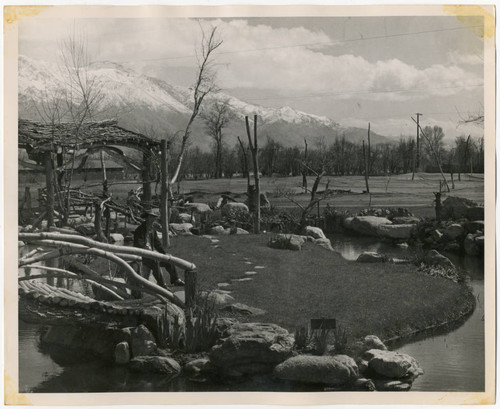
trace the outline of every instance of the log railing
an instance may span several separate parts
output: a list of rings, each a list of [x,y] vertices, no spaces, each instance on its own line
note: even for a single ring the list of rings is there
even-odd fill
[[[37,254],[32,252],[19,260],[18,267],[35,267],[32,263],[78,254],[86,254],[98,256],[111,261],[118,265],[130,280],[132,284],[115,283],[111,284],[104,278],[99,279],[93,275],[89,278],[93,281],[99,281],[100,286],[105,286],[109,291],[113,291],[113,286],[121,287],[125,286],[131,289],[136,289],[140,287],[141,291],[151,293],[163,300],[167,300],[184,309],[185,304],[170,291],[148,280],[136,272],[127,261],[140,261],[143,257],[162,262],[168,262],[186,271],[186,276],[191,277],[196,268],[194,264],[180,258],[170,255],[133,247],[121,246],[98,242],[88,238],[76,235],[43,232],[41,233],[18,233],[18,239],[30,244],[56,249]],[[195,293],[186,289],[186,303],[190,305],[191,297],[187,293]],[[62,270],[54,273],[61,275],[72,273]],[[40,267],[40,269],[49,269]]]

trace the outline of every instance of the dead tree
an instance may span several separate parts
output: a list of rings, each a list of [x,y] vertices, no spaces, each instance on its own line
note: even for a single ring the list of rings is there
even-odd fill
[[[369,193],[370,193],[369,189],[368,176],[368,166],[365,148],[365,142],[363,139],[362,146],[363,153],[364,167],[364,172],[366,187],[366,192]]]
[[[251,182],[248,163],[248,147],[245,148],[244,145],[239,136],[238,135],[238,139],[242,154],[243,158],[243,175],[247,177],[247,192],[249,192],[249,189]]]
[[[257,127],[257,115],[254,115],[254,140],[252,144],[252,141],[248,116],[245,117],[245,121],[247,134],[249,143],[249,148],[251,152],[253,161],[253,166],[255,186],[254,199],[254,233],[256,234],[260,233],[260,181],[258,159],[258,150]],[[251,200],[250,196],[248,200]]]
[[[435,149],[433,145],[429,139],[428,135],[426,135],[421,127],[413,117],[412,118],[412,119],[417,125],[420,130],[420,132],[425,139],[428,145],[434,156],[444,182],[448,192],[450,192],[450,188],[446,180],[446,178],[443,172],[440,160],[438,154]]]
[[[302,186],[305,194],[307,191],[307,171],[306,167],[303,167],[302,176]],[[306,163],[307,165],[308,153],[308,145],[306,140],[304,137],[304,146],[305,144],[304,153],[304,163]]]
[[[182,136],[181,146],[177,161],[177,165],[169,185],[174,184],[178,179],[182,165],[186,149],[187,143],[189,139],[191,126],[198,115],[203,102],[206,96],[217,90],[215,83],[215,75],[211,58],[214,51],[222,45],[222,40],[216,39],[216,31],[217,27],[213,27],[207,37],[203,29],[202,30],[201,55],[196,81],[193,87],[193,108],[192,112]]]

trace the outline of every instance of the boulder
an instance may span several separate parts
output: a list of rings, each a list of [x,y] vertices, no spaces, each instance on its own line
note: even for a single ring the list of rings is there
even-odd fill
[[[225,291],[221,290],[212,290],[214,291],[206,292],[202,292],[202,297],[207,298],[208,301],[216,306],[223,306],[234,303],[235,299]]]
[[[195,217],[187,213],[180,213],[177,215],[177,219],[178,219],[180,223],[195,223]]]
[[[377,349],[371,349],[363,354],[363,359],[367,361],[369,369],[379,375],[389,378],[396,378],[394,379],[402,378],[406,376],[417,376],[423,374],[423,371],[417,361],[409,355],[397,352]]]
[[[421,219],[419,217],[411,216],[403,216],[399,217],[396,217],[392,218],[392,223],[395,224],[417,224],[419,223]]]
[[[157,348],[154,337],[147,327],[141,324],[131,330],[131,351],[133,357],[144,356],[152,354]]]
[[[224,234],[225,230],[223,226],[218,225],[210,228],[209,233],[209,234],[214,235]]]
[[[124,237],[122,234],[118,233],[111,233],[109,237],[109,239],[111,243],[122,242],[124,241]]]
[[[353,356],[358,357],[362,356],[365,352],[372,349],[376,349],[387,350],[387,348],[381,340],[377,336],[373,335],[367,335],[363,340],[359,340],[353,343],[352,346]],[[360,372],[364,372],[367,368],[368,362],[361,359],[357,361]]]
[[[354,217],[348,217],[343,220],[343,227],[347,229],[351,229],[351,225],[353,220],[354,220]]]
[[[364,253],[360,254],[356,261],[363,263],[370,263],[383,262],[387,261],[387,257],[385,255],[377,253],[378,252],[362,252]]]
[[[235,234],[239,235],[244,234],[249,234],[249,232],[239,227],[234,227],[236,228],[229,228],[225,229],[224,235],[225,234]]]
[[[123,341],[123,342],[118,343],[115,348],[114,355],[115,363],[120,365],[127,364],[130,360],[131,356],[130,349],[128,342]]]
[[[275,238],[270,240],[268,244],[269,247],[277,249],[282,249],[300,251],[305,242],[304,238],[300,236],[292,234],[278,234]]]
[[[465,224],[465,228],[468,233],[476,233],[477,231],[484,232],[484,221],[482,220],[478,220],[474,221],[469,221]]]
[[[227,375],[232,375],[272,371],[274,366],[282,362],[291,356],[293,352],[294,338],[287,330],[274,324],[262,323],[236,323],[226,330],[228,337],[224,338],[220,344],[214,346],[210,352],[210,360],[219,373]]]
[[[130,368],[135,371],[149,373],[160,373],[170,375],[176,375],[181,372],[181,368],[180,364],[171,357],[155,356],[140,356],[132,359],[129,364]]]
[[[460,252],[461,250],[461,249],[460,245],[456,242],[450,242],[452,243],[448,243],[444,246],[444,250],[450,252]]]
[[[225,305],[221,310],[221,311],[228,312],[235,314],[248,315],[262,315],[266,313],[266,311],[258,308],[249,306],[241,303],[233,303],[231,304]]]
[[[378,391],[392,391],[396,392],[401,391],[409,391],[412,386],[412,382],[405,382],[398,380],[376,379],[378,380],[374,380],[375,389]]]
[[[368,216],[356,216],[350,223],[350,229],[360,234],[371,236],[378,236],[378,227],[382,225],[391,225],[392,223],[390,220],[384,217]]]
[[[83,224],[82,224],[75,226],[75,230],[81,234],[85,236],[90,236],[94,234],[95,234],[95,227],[93,223],[85,223]]]
[[[201,203],[188,203],[183,206],[189,211],[198,213],[203,214],[212,212],[212,210],[207,204]]]
[[[207,358],[198,358],[187,363],[183,368],[183,369],[185,373],[194,375],[208,372],[209,370],[210,364],[210,360]]]
[[[221,208],[221,212],[222,216],[229,217],[235,217],[237,213],[249,213],[249,210],[247,205],[243,203],[237,202],[228,202],[230,203],[227,203]]]
[[[326,239],[326,237],[324,233],[321,228],[312,226],[306,226],[305,229],[305,235],[313,237],[315,239]]]
[[[443,233],[440,231],[436,229],[437,230],[433,230],[430,237],[436,242],[440,242],[443,237]]]
[[[471,220],[472,221],[480,220],[484,220],[484,207],[476,206],[474,206],[467,209],[466,214],[467,219]]]
[[[363,345],[365,349],[365,351],[372,349],[387,350],[387,348],[383,342],[375,335],[367,335],[363,340]]]
[[[328,250],[332,251],[334,250],[331,244],[331,241],[327,238],[319,238],[317,239],[313,239],[313,243],[322,247]]]
[[[324,356],[299,355],[288,359],[280,364],[275,368],[273,373],[276,378],[305,383],[335,385],[342,385],[354,381],[359,375],[358,367],[353,359],[346,355]]]
[[[170,223],[169,226],[175,233],[180,234],[191,233],[191,231],[190,231],[193,227],[194,226],[190,223]]]
[[[372,380],[365,378],[359,378],[354,381],[352,385],[352,389],[358,391],[374,391],[377,389],[376,388]]]
[[[464,227],[458,223],[454,223],[450,225],[445,229],[444,233],[447,238],[451,240],[456,240],[464,234]]]
[[[379,236],[385,238],[398,239],[402,239],[406,240],[410,238],[415,227],[415,224],[399,224],[385,225],[383,224],[378,226],[376,230],[378,235]]]
[[[451,219],[455,220],[466,217],[468,209],[471,207],[475,207],[476,205],[474,202],[468,199],[457,197],[452,196],[448,196],[442,203],[441,217],[444,219]]]
[[[454,269],[455,267],[451,261],[446,257],[439,253],[439,252],[435,250],[431,250],[425,255],[424,260],[424,262],[429,265],[436,265],[441,266],[447,268],[452,268]]]
[[[467,234],[464,240],[464,250],[467,255],[476,256],[480,255],[481,253],[481,249],[476,241],[476,237],[480,237],[470,233],[468,234]],[[483,244],[484,242],[484,235],[483,237]]]

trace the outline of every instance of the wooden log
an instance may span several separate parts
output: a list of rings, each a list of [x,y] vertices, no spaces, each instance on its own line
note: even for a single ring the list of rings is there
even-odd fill
[[[185,270],[195,270],[196,266],[192,263],[168,254],[164,254],[139,248],[114,245],[105,243],[101,243],[85,237],[73,235],[68,235],[53,233],[18,233],[19,240],[30,242],[47,239],[78,244],[116,253],[134,255],[161,261],[170,262],[176,266]]]

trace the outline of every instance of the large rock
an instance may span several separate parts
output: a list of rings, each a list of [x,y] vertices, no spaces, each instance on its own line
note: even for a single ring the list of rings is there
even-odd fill
[[[466,214],[467,219],[474,221],[479,220],[484,220],[484,207],[474,206],[467,209]]]
[[[208,372],[211,364],[209,359],[207,358],[197,358],[187,363],[183,368],[184,372],[188,373],[189,374],[195,375],[203,373]]]
[[[417,224],[419,223],[421,219],[419,217],[413,216],[403,216],[399,217],[395,217],[392,219],[392,223],[395,224]]]
[[[324,356],[299,355],[288,359],[276,367],[273,373],[275,377],[282,379],[305,383],[336,385],[342,385],[353,381],[360,375],[355,361],[351,357],[344,355]]]
[[[180,364],[171,357],[155,356],[140,356],[132,359],[129,364],[131,369],[135,371],[149,373],[158,373],[165,374],[173,376],[178,374],[181,372],[181,368]]]
[[[454,269],[455,267],[451,261],[446,257],[439,253],[439,252],[435,250],[431,250],[425,255],[424,260],[424,262],[429,265],[436,265],[441,266],[447,268],[452,268]]]
[[[110,241],[111,243],[122,242],[124,241],[124,237],[122,234],[118,233],[111,233],[109,236]]]
[[[326,249],[332,251],[334,251],[333,246],[332,248],[331,241],[327,238],[320,238],[316,239],[313,239],[313,243]]]
[[[214,235],[224,234],[225,232],[225,230],[223,226],[218,225],[210,228],[209,233],[209,234]]]
[[[222,216],[229,217],[234,217],[239,213],[245,213],[245,214],[249,213],[249,210],[247,205],[243,203],[237,202],[230,202],[226,204],[221,208],[221,212]]]
[[[363,347],[366,349],[362,352],[368,351],[366,350],[374,349],[387,350],[387,348],[383,342],[377,336],[373,335],[367,335],[363,340]]]
[[[195,223],[195,217],[187,213],[180,213],[177,215],[177,219],[178,219],[180,223]]]
[[[351,229],[352,222],[354,219],[354,217],[346,217],[343,221],[343,227],[347,229]]]
[[[266,311],[258,308],[249,306],[245,304],[239,303],[234,303],[226,305],[220,310],[223,311],[229,312],[233,314],[248,315],[263,315],[267,312]]]
[[[154,337],[147,327],[141,324],[131,330],[131,349],[133,357],[144,356],[152,354],[157,348]]]
[[[183,206],[187,209],[187,210],[201,214],[208,213],[212,212],[212,210],[207,204],[201,203],[188,203]]]
[[[384,225],[391,225],[392,223],[390,220],[384,217],[368,216],[356,216],[350,223],[350,229],[360,234],[371,236],[378,236],[378,230],[379,226]]]
[[[290,234],[279,234],[273,239],[268,242],[268,246],[272,248],[278,249],[282,249],[300,251],[305,242],[304,238],[298,235]]]
[[[227,329],[228,337],[224,338],[221,343],[213,347],[210,353],[210,360],[219,373],[234,376],[243,375],[247,373],[251,373],[272,371],[273,367],[277,364],[282,362],[292,355],[294,340],[293,336],[285,329],[274,324],[262,323],[237,323]]]
[[[396,379],[408,376],[417,376],[423,374],[423,371],[418,362],[412,357],[406,354],[391,351],[376,349],[371,349],[363,354],[363,359],[367,361],[369,369],[379,375],[389,378],[394,378]]]
[[[363,263],[370,263],[383,262],[387,261],[387,257],[385,255],[375,252],[367,252],[367,251],[362,253],[358,256],[357,261]]]
[[[461,237],[464,233],[464,229],[461,224],[456,223],[454,223],[450,225],[445,229],[444,233],[447,238],[451,240],[456,240]]]
[[[481,237],[470,233],[468,234],[467,234],[464,240],[464,250],[467,255],[476,256],[480,255],[481,253],[481,249],[478,242],[476,241],[476,237]],[[484,236],[482,236],[483,238],[483,244],[484,242]]]
[[[444,219],[452,219],[454,220],[466,217],[468,209],[472,207],[476,207],[476,204],[472,201],[468,199],[453,196],[449,196],[444,200],[442,204],[441,217]]]
[[[305,235],[313,237],[315,239],[326,239],[326,237],[324,233],[321,228],[312,226],[306,226],[305,229]]]
[[[249,234],[249,232],[239,227],[235,227],[231,228],[226,228],[223,234],[240,235],[245,234]]]
[[[174,232],[178,234],[182,234],[191,233],[191,228],[192,230],[193,226],[191,223],[170,223],[169,226]]]
[[[121,342],[116,345],[114,353],[115,363],[122,365],[127,363],[129,362],[131,357],[130,348],[128,342],[122,341],[124,342]]]
[[[386,238],[397,239],[401,239],[408,240],[412,235],[412,233],[415,228],[415,224],[398,224],[386,225],[382,224],[377,227],[377,234],[381,237]]]
[[[483,233],[484,231],[484,221],[482,220],[478,220],[474,221],[469,221],[465,224],[465,228],[468,233],[475,233],[479,231],[479,232]]]

